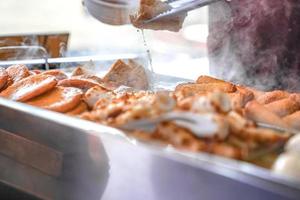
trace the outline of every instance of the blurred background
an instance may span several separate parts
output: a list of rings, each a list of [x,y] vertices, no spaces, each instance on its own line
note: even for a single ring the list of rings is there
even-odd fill
[[[130,25],[114,26],[105,24],[97,20],[90,15],[81,0],[10,0],[8,1],[0,0],[0,36],[24,34],[34,34],[39,33],[43,34],[60,33],[70,33],[66,56],[83,56],[124,53],[144,53],[150,48],[153,61],[153,68],[156,73],[165,74],[186,78],[194,79],[201,74],[209,74],[208,61],[206,55],[206,38],[208,33],[207,18],[207,8],[202,8],[188,14],[190,15],[185,19],[184,28],[178,33],[174,33],[166,31],[145,31],[145,35],[147,46],[145,46],[143,40],[141,32]]]

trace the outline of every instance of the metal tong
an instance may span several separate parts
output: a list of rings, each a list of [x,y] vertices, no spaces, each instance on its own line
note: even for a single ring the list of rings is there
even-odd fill
[[[119,127],[120,129],[128,131],[141,130],[147,132],[153,132],[158,124],[162,122],[169,121],[174,121],[181,126],[189,129],[199,136],[205,135],[206,132],[216,131],[213,126],[218,124],[214,123],[212,114],[200,114],[189,112],[171,112],[162,115],[154,119],[142,119],[129,122]],[[286,128],[264,123],[257,122],[256,124],[258,128],[265,128],[273,130],[279,133],[289,133],[293,135],[300,134],[300,131],[290,128]]]
[[[189,11],[202,7],[209,5],[218,1],[221,1],[219,0],[167,0],[163,2],[166,3],[170,5],[171,9],[165,12],[161,13],[150,19],[144,21],[144,23],[148,23],[153,22],[159,20],[163,18],[174,16],[179,14],[186,13]]]
[[[189,129],[195,134],[200,137],[203,136],[213,135],[213,133],[217,132],[218,126],[214,121],[213,119],[213,115],[211,114],[200,114],[189,112],[173,112],[167,113],[153,119],[143,119],[132,121],[117,128],[119,128],[123,130],[130,131],[139,130],[147,132],[153,132],[156,128],[159,123],[167,121],[173,121],[177,124],[181,126]]]

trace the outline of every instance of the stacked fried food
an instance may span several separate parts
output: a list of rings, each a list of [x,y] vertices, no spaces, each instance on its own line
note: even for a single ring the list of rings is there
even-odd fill
[[[156,141],[165,145],[171,145],[177,148],[197,152],[206,152],[237,159],[250,161],[262,152],[284,144],[290,137],[290,133],[283,133],[257,126],[256,122],[262,122],[279,126],[299,129],[300,96],[296,93],[290,93],[283,91],[277,91],[265,92],[242,86],[207,76],[200,76],[195,82],[178,85],[174,91],[148,91],[149,84],[146,74],[142,67],[133,61],[125,62],[118,60],[104,77],[99,77],[83,68],[76,68],[69,77],[61,70],[39,71],[35,70],[29,71],[25,65],[15,65],[5,69],[0,69],[0,96],[6,98],[51,110],[76,116],[80,118],[115,127],[119,127],[133,121],[143,119],[154,119],[164,114],[173,112],[186,113],[210,114],[218,128],[215,134],[208,136],[199,136],[190,129],[170,120],[159,123],[154,132],[148,132],[137,130],[128,133],[128,135],[146,141]]]
[[[249,120],[244,117],[243,110],[230,93],[224,93],[231,91],[241,95],[236,89],[236,86],[230,83],[224,83],[224,84],[232,88],[225,89],[222,82],[219,89],[219,84],[203,83],[190,83],[177,86],[176,91],[171,91],[149,92],[145,91],[133,92],[122,92],[120,93],[112,91],[108,93],[104,91],[97,90],[93,88],[88,91],[89,97],[86,96],[87,100],[90,96],[97,96],[98,100],[93,102],[92,107],[92,111],[84,113],[79,117],[111,126],[119,127],[132,121],[143,119],[154,119],[164,114],[172,112],[180,112],[185,113],[189,112],[201,114],[213,114],[215,120],[218,125],[218,130],[215,135],[207,137],[199,137],[192,131],[185,127],[183,127],[172,121],[164,121],[159,124],[154,132],[148,132],[137,130],[127,134],[146,141],[158,141],[163,144],[170,145],[178,148],[196,152],[202,151],[242,160],[251,160],[257,153],[266,149],[270,149],[280,144],[284,144],[288,139],[290,135],[287,133],[281,133],[268,129],[257,127],[253,121]],[[244,96],[243,101],[246,101]]]
[[[234,110],[239,111],[242,115],[248,119],[258,122],[275,125],[276,126],[300,130],[300,93],[290,93],[286,91],[278,90],[265,92],[256,90],[253,88],[242,86],[207,76],[200,76],[195,83],[180,84],[175,91],[176,98],[190,105],[196,97],[206,95],[207,92],[216,91],[220,91],[227,94],[230,98],[232,107]]]
[[[26,103],[35,106],[58,112],[65,113],[71,115],[76,115],[89,110],[87,102],[85,102],[83,97],[87,90],[94,87],[107,91],[112,90],[122,85],[126,85],[130,87],[135,87],[139,89],[148,89],[148,80],[144,68],[130,59],[128,63],[118,60],[113,65],[108,73],[103,78],[93,75],[92,73],[81,67],[76,68],[70,77],[65,74],[62,70],[52,70],[46,71],[34,70],[30,70],[24,65],[15,65],[11,66],[6,69],[0,67],[0,96],[12,100]]]

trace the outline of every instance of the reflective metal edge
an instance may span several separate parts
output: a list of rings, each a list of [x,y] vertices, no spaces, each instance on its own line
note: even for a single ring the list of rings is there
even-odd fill
[[[122,131],[109,127],[76,118],[71,117],[23,104],[22,103],[14,102],[0,98],[0,106],[12,109],[18,112],[26,113],[31,116],[37,117],[41,119],[49,121],[52,123],[60,124],[67,127],[71,127],[80,130],[85,134],[91,134],[100,138],[105,145],[106,141],[106,137],[113,141],[118,141],[125,144],[133,146],[137,149],[142,149],[154,155],[161,157],[168,162],[169,159],[196,169],[200,169],[208,172],[209,173],[216,174],[236,181],[242,183],[277,194],[290,199],[297,199],[300,195],[300,183],[272,173],[268,170],[244,162],[228,159],[221,157],[204,153],[193,153],[180,151],[172,148],[167,148],[157,145],[143,143],[126,137]]]
[[[30,65],[31,64],[46,64],[46,62],[49,64],[55,64],[60,63],[58,64],[65,63],[79,62],[98,61],[104,61],[122,59],[135,59],[141,57],[142,54],[126,53],[128,54],[106,54],[90,56],[84,56],[70,57],[56,58],[42,59],[44,58],[38,59],[21,60],[5,61],[0,61],[0,66],[6,66],[20,64]]]

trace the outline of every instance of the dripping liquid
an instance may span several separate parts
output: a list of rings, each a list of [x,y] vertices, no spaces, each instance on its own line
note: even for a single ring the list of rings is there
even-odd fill
[[[140,32],[141,32],[142,37],[143,41],[143,44],[146,49],[146,53],[147,53],[148,60],[150,67],[150,71],[153,72],[152,56],[148,45],[146,41],[146,39],[145,34],[143,29],[141,29],[137,31]]]

